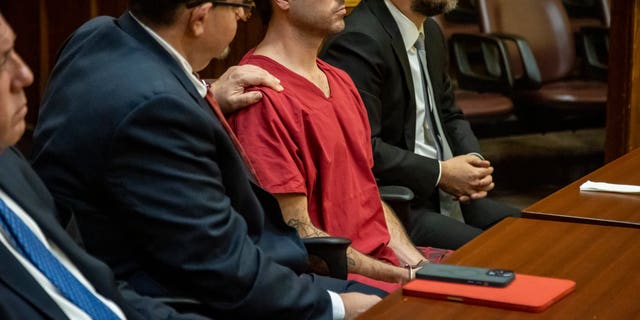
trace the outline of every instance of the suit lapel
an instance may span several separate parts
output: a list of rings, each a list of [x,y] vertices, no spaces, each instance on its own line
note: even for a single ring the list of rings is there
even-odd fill
[[[442,68],[443,64],[442,57],[445,50],[441,50],[439,46],[432,45],[427,47],[426,39],[437,39],[437,32],[440,32],[440,28],[432,18],[427,18],[423,24],[425,35],[426,59],[432,86],[434,93],[441,92],[443,91],[442,84],[442,75],[443,73]],[[440,100],[434,97],[437,105]],[[438,105],[436,109],[440,113],[440,108]],[[434,78],[434,74],[439,76]],[[437,43],[437,41],[433,41],[433,43]]]
[[[132,18],[129,12],[125,12],[117,21],[122,30],[134,38],[138,40],[139,43],[155,54],[158,58],[162,60],[162,64],[171,70],[171,71],[184,88],[201,106],[208,108],[206,103],[202,97],[199,94],[191,81],[187,76],[177,61],[137,22]]]
[[[162,61],[162,65],[170,69],[175,78],[200,106],[213,118],[219,120],[207,102],[197,91],[193,84],[177,61],[159,44],[157,40],[152,37],[141,25],[132,18],[129,12],[125,12],[117,21],[117,22],[121,29],[139,42],[143,46],[153,53]]]
[[[407,107],[404,122],[405,142],[409,150],[413,150],[415,145],[416,108],[415,95],[413,80],[404,42],[397,24],[385,4],[383,0],[369,0],[364,3],[369,6],[370,11],[374,14],[388,34],[391,39],[391,44],[397,60],[399,61],[404,77],[405,86],[408,90]]]
[[[12,254],[4,246],[0,246],[0,280],[31,304],[35,309],[39,309],[53,319],[67,319],[64,314],[51,298],[30,274],[26,270]],[[23,178],[25,166],[29,166],[24,159],[18,157],[16,153],[12,150],[4,150],[0,157],[0,188],[6,193],[28,212],[36,209],[42,201],[34,201],[24,201],[25,197],[32,197],[34,194],[32,188],[24,188],[27,184]]]
[[[52,319],[68,319],[59,307],[44,290],[40,285],[26,270],[19,262],[4,246],[0,245],[0,272],[0,281],[4,283],[7,287],[12,289],[16,294],[20,296],[31,305],[34,309],[38,309]]]
[[[55,205],[46,188],[42,182],[25,159],[21,157],[17,151],[9,149],[0,154],[0,186],[37,224],[49,241],[55,244],[70,260],[93,286],[97,292],[109,299],[115,299],[118,295],[110,288],[109,284],[113,279],[104,271],[108,270],[105,266],[84,252],[65,231],[55,216]],[[49,296],[40,289],[44,295]]]
[[[14,149],[6,149],[0,155],[0,187],[15,201],[38,222],[39,218],[41,212],[49,210],[54,206],[53,201],[48,195],[48,191],[31,168],[28,162]],[[46,214],[51,215],[54,219],[54,212],[47,212]],[[52,220],[57,222],[57,220],[53,219]]]

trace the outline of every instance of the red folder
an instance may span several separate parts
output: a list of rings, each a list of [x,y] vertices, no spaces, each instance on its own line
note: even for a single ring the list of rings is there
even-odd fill
[[[472,304],[531,312],[541,312],[574,290],[575,282],[571,280],[516,274],[514,281],[504,288],[489,287],[429,280],[416,279],[406,284],[403,288],[403,294],[434,299],[447,300]]]

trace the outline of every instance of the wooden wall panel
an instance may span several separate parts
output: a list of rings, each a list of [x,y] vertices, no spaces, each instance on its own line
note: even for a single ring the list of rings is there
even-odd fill
[[[50,1],[44,0],[39,0],[40,19],[41,29],[40,35],[43,52],[41,52],[43,68],[40,75],[41,90],[44,90],[49,73],[54,65],[56,56],[62,45],[72,32],[80,26],[86,21],[91,18],[91,1],[63,0]]]
[[[5,18],[12,27],[17,36],[15,44],[15,49],[30,67],[36,77],[41,68],[41,45],[39,37],[41,27],[39,13],[38,0],[6,1],[2,0],[0,3],[0,10]],[[35,78],[34,85],[26,89],[28,104],[30,109],[27,118],[27,123],[34,124],[37,107],[39,101],[39,77]]]
[[[128,5],[128,0],[123,0],[91,0],[94,4],[95,8],[95,12],[94,16],[103,15],[118,17],[125,11]]]
[[[635,49],[640,43],[640,0],[611,1],[611,16],[609,71],[609,83],[607,117],[607,133],[605,149],[605,161],[611,161],[633,149],[640,147],[640,50]]]
[[[627,134],[629,139],[626,152],[640,147],[640,51],[638,47],[640,44],[640,1],[635,0],[633,10],[633,18],[632,16],[633,25],[632,29],[633,37],[631,44],[633,54],[631,62],[631,66],[626,66],[631,72],[631,84],[630,89],[631,95],[631,108],[629,118],[629,131]]]

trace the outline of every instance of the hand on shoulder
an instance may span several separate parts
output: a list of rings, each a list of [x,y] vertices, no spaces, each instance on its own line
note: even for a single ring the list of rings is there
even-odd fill
[[[262,98],[262,94],[257,91],[246,91],[245,88],[253,86],[265,86],[281,92],[283,88],[280,84],[280,80],[261,68],[253,65],[243,65],[241,66],[234,66],[230,68],[219,78],[211,84],[210,90],[214,96],[224,114],[229,114],[248,106],[257,102]]]

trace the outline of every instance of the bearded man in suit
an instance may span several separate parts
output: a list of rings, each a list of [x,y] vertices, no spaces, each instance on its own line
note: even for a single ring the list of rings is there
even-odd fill
[[[446,42],[436,22],[429,17],[454,9],[458,0],[363,0],[345,19],[345,30],[328,39],[320,55],[326,61],[346,71],[352,78],[364,102],[370,123],[374,158],[374,174],[381,184],[407,186],[416,194],[410,215],[403,222],[413,242],[417,245],[456,249],[505,217],[520,215],[518,210],[486,198],[494,187],[491,163],[482,157],[478,141],[460,110],[456,107],[451,79],[448,74]]]

